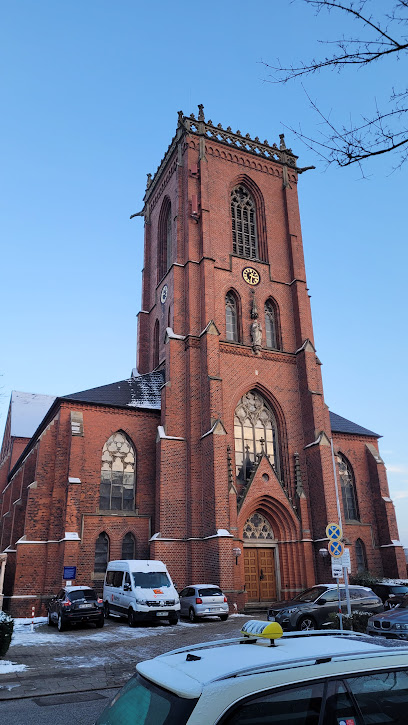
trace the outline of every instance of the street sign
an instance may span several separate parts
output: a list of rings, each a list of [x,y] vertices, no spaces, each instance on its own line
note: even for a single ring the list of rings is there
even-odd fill
[[[341,540],[342,536],[342,532],[341,528],[338,524],[332,523],[326,527],[326,536],[330,539],[336,541]]]
[[[332,557],[331,559],[332,573],[332,577],[335,578],[342,578],[343,576],[343,571],[341,563],[338,559]]]
[[[347,567],[348,571],[348,573],[352,573],[351,572],[350,548],[344,548],[344,552],[341,558],[341,561],[342,567]]]
[[[64,580],[72,580],[76,579],[76,566],[64,566],[63,577]]]
[[[336,541],[330,540],[328,546],[328,551],[331,556],[337,558],[342,556],[344,551],[344,547],[341,541]]]

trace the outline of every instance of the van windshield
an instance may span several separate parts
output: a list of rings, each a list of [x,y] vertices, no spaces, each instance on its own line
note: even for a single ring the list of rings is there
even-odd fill
[[[171,583],[169,578],[166,572],[156,572],[153,571],[149,572],[134,572],[133,575],[134,583],[135,587],[140,587],[144,589],[153,589],[165,587],[170,587]]]

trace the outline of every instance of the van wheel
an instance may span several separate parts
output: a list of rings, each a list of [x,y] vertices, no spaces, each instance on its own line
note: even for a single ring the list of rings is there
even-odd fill
[[[297,630],[303,631],[314,630],[316,629],[316,623],[314,619],[310,616],[306,615],[306,616],[301,617],[297,625]]]
[[[196,617],[194,609],[191,607],[189,610],[189,621],[192,623],[196,622]]]
[[[177,614],[171,614],[169,617],[169,622],[171,625],[175,625],[178,624],[178,618]]]
[[[110,615],[110,609],[109,604],[106,600],[104,603],[104,614],[105,618],[108,618]]]
[[[135,627],[137,622],[136,623],[136,618],[134,612],[132,608],[131,607],[128,611],[128,623],[130,627]]]

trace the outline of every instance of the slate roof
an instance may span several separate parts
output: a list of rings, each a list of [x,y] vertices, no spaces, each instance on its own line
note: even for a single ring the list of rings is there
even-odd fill
[[[160,390],[165,381],[163,371],[153,372],[83,391],[63,396],[64,400],[74,400],[82,402],[110,405],[121,407],[130,407],[157,410],[161,410],[161,395]]]
[[[330,420],[332,431],[333,432],[352,434],[363,436],[368,436],[378,438],[382,437],[380,435],[357,424],[341,416],[330,411]]]

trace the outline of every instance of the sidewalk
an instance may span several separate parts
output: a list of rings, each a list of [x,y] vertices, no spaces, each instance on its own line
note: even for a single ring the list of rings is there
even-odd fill
[[[142,625],[136,628],[129,628],[125,622],[115,619],[107,620],[103,629],[95,629],[91,626],[78,628],[61,633],[41,620],[36,623],[32,633],[30,624],[16,623],[11,645],[7,653],[0,661],[0,700],[86,691],[94,689],[121,687],[134,673],[137,662],[150,658],[169,650],[203,641],[239,636],[241,625],[249,618],[242,615],[231,615],[227,622],[213,620],[192,624],[183,621],[174,627],[164,623],[153,626]]]

